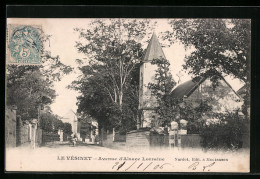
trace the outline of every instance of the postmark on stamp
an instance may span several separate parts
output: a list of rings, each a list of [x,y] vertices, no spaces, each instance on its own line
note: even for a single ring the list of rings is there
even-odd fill
[[[29,25],[19,25],[9,24],[7,30],[7,37],[6,39],[8,44],[7,45],[7,53],[6,60],[7,64],[28,65],[41,65],[41,59],[42,45],[43,47],[41,36],[41,26]]]

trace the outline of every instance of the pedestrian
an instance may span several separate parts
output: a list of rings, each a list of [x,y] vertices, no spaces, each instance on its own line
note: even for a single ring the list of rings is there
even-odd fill
[[[77,138],[76,133],[72,139],[72,143],[74,148],[76,145]]]

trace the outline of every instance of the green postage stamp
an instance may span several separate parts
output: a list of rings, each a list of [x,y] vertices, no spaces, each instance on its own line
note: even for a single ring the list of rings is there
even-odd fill
[[[42,31],[41,26],[29,25],[19,25],[9,24],[7,28],[7,53],[6,60],[7,64],[28,65],[40,65],[41,63],[41,54],[43,45],[42,42],[41,33]]]

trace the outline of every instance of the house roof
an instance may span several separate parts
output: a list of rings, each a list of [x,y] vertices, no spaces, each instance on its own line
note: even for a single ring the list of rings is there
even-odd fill
[[[199,85],[207,79],[208,78],[202,77],[197,77],[197,78],[190,80],[179,85],[175,88],[173,89],[171,93],[170,93],[173,98],[177,98],[182,99],[180,98],[188,97],[196,90]],[[236,95],[240,98],[236,91],[234,91],[230,84],[225,80],[223,76],[220,76],[220,77],[232,90]]]
[[[154,32],[147,47],[145,55],[143,59],[143,63],[144,62],[152,61],[154,59],[163,58],[167,59],[166,58],[161,46],[155,33]]]
[[[170,93],[173,98],[177,98],[182,99],[180,98],[188,97],[195,89],[196,91],[196,89],[206,78],[199,77],[199,78],[192,80],[187,81],[179,85],[175,88],[173,89],[171,93]]]

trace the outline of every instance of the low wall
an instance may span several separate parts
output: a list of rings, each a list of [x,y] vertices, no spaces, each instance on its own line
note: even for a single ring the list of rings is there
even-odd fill
[[[150,131],[148,130],[135,130],[127,133],[126,138],[126,148],[127,146],[128,150],[135,149],[142,149],[149,148],[150,146]]]
[[[197,147],[201,147],[201,138],[199,134],[188,134],[186,135],[181,135],[181,147],[189,147],[193,148]]]
[[[107,134],[105,139],[103,139],[103,141],[102,145],[105,147],[111,148],[113,144],[113,135],[111,134]]]
[[[113,134],[107,134],[106,137],[105,141],[104,139],[102,145],[105,147],[116,149],[119,149],[124,150],[126,145],[126,142],[119,142],[113,141]]]
[[[150,136],[150,147],[168,147],[169,145],[169,135],[159,134],[155,134],[151,133]]]
[[[126,135],[120,135],[119,133],[115,133],[114,140],[116,142],[126,142]]]
[[[126,141],[126,147],[129,149],[138,149],[154,147],[169,147],[169,135],[167,134],[160,134],[152,133],[149,131],[141,131],[135,130],[137,131],[132,131],[128,133],[127,132]],[[200,145],[201,137],[197,134],[189,134],[185,135],[181,135],[181,147],[191,147],[193,148],[202,146]]]

